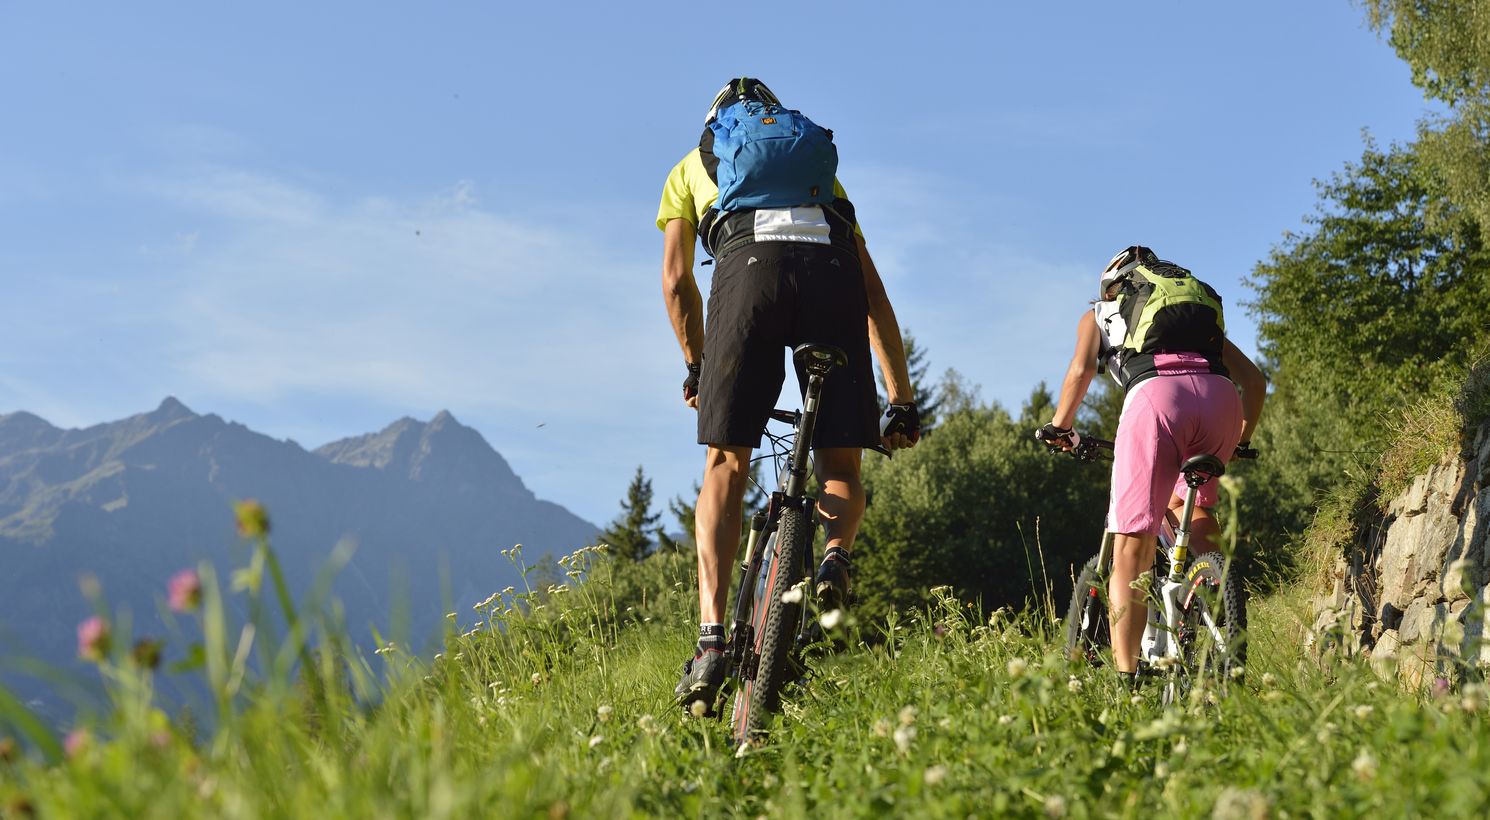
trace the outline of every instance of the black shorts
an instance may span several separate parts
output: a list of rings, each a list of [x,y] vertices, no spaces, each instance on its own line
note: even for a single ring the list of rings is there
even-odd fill
[[[784,350],[807,342],[839,346],[848,356],[848,365],[830,372],[824,384],[822,401],[812,447],[868,447],[879,443],[877,396],[867,332],[868,308],[862,272],[857,255],[828,246],[786,242],[759,242],[729,253],[717,263],[709,294],[699,396],[698,439],[700,444],[757,447],[784,380]],[[806,374],[798,366],[799,387],[805,392]]]

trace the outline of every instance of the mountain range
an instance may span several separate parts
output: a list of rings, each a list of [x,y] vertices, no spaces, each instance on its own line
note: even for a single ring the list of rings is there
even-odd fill
[[[333,587],[355,637],[368,639],[374,626],[385,634],[401,620],[415,634],[436,629],[449,605],[463,609],[510,584],[521,586],[520,573],[500,552],[520,542],[531,562],[593,543],[599,529],[557,504],[537,498],[482,436],[443,410],[427,423],[404,417],[375,433],[339,440],[310,451],[209,414],[200,416],[172,397],[150,412],[82,429],[61,429],[28,412],[0,415],[0,656],[31,657],[66,667],[75,664],[74,628],[92,609],[79,590],[80,575],[96,576],[110,605],[131,610],[137,635],[162,626],[158,611],[170,574],[208,559],[224,579],[247,559],[248,549],[235,533],[232,501],[253,498],[268,508],[272,541],[293,591],[304,594],[338,542],[351,539],[357,549]],[[0,682],[27,696],[41,691],[14,674],[14,664],[0,664]]]

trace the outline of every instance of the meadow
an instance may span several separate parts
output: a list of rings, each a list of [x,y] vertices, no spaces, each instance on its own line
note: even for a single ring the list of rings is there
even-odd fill
[[[253,560],[221,581],[209,565],[162,582],[162,597],[179,620],[177,633],[164,643],[136,640],[106,610],[81,633],[79,651],[94,658],[110,692],[111,706],[60,737],[1,694],[0,810],[13,817],[336,817],[841,816],[1226,817],[1483,815],[1490,804],[1490,742],[1484,686],[1405,692],[1356,660],[1307,658],[1303,651],[1304,597],[1285,591],[1252,603],[1249,667],[1225,687],[1196,688],[1176,707],[1161,706],[1159,685],[1126,692],[1110,670],[1067,661],[1052,602],[986,613],[942,591],[930,606],[873,623],[846,618],[832,630],[836,649],[815,656],[809,681],[794,692],[766,745],[737,751],[722,721],[684,716],[671,702],[671,691],[695,633],[691,556],[663,553],[637,563],[617,561],[595,546],[564,557],[556,568],[526,568],[531,586],[497,592],[473,611],[450,613],[442,651],[424,659],[392,641],[368,655],[357,651],[331,600],[288,600],[260,511],[250,509],[244,534],[255,546]],[[210,699],[183,707],[155,695],[159,675],[199,676]],[[522,565],[522,548],[505,553]]]

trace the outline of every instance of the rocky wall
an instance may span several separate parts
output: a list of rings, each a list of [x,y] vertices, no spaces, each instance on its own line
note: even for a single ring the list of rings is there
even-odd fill
[[[1359,516],[1351,546],[1333,568],[1333,590],[1316,601],[1314,623],[1307,642],[1314,655],[1338,652],[1366,655],[1381,675],[1399,677],[1405,685],[1419,688],[1441,678],[1453,681],[1468,674],[1479,676],[1490,663],[1490,642],[1480,640],[1490,634],[1490,423],[1485,423],[1461,452],[1447,456],[1384,507],[1371,504]]]

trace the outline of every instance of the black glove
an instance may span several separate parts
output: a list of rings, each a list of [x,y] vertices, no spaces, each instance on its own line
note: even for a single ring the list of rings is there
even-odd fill
[[[921,430],[918,409],[914,402],[905,404],[892,404],[888,406],[880,421],[880,432],[882,438],[897,433],[903,434],[914,443],[919,441]]]
[[[697,363],[686,363],[686,366],[688,374],[683,383],[683,397],[685,401],[693,398],[697,395],[700,382],[701,365]]]
[[[1074,449],[1081,441],[1080,435],[1072,429],[1058,427],[1051,423],[1047,423],[1034,433],[1036,439],[1051,449]]]
[[[1259,456],[1259,451],[1250,446],[1250,441],[1242,441],[1237,444],[1234,453],[1233,458],[1238,459],[1256,460]]]

